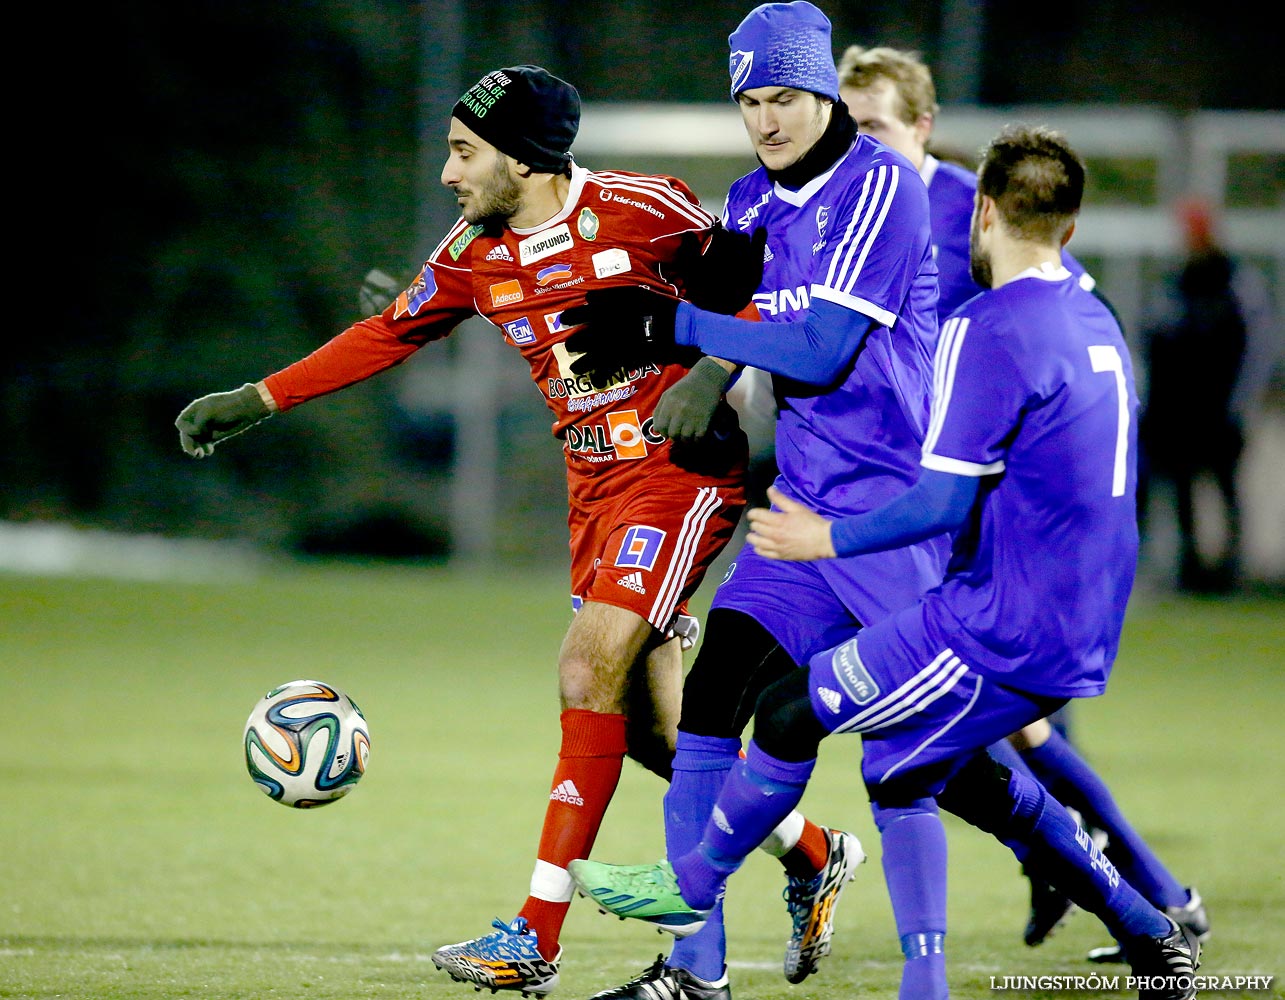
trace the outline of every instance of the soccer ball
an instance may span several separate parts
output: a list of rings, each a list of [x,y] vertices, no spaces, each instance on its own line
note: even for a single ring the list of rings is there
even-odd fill
[[[347,695],[330,685],[313,680],[296,680],[270,690],[256,705],[245,725],[244,738],[245,763],[252,779],[273,800],[299,809],[327,805],[349,793],[365,773],[370,743],[367,723],[360,709]]]

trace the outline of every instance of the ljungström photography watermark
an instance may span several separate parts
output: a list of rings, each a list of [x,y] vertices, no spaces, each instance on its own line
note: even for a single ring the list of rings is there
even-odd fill
[[[1193,988],[1202,993],[1237,992],[1268,992],[1272,987],[1275,975],[1257,974],[1215,974],[1166,977],[1142,977],[1130,975],[1074,974],[1044,974],[1040,975],[1003,975],[989,977],[989,988],[994,992],[1028,993],[1033,992],[1103,993],[1134,992],[1141,990],[1171,990],[1176,987]]]

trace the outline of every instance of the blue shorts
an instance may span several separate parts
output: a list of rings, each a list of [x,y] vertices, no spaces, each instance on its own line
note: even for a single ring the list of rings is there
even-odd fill
[[[942,579],[944,548],[937,539],[903,549],[840,559],[805,562],[770,560],[758,555],[747,542],[737,554],[712,599],[712,608],[726,608],[743,612],[765,626],[798,665],[854,636],[860,629],[910,605]]]
[[[872,794],[894,780],[925,795],[937,795],[955,769],[975,752],[1048,715],[1066,701],[1003,687],[964,663],[949,646],[948,638],[933,635],[925,620],[923,602],[918,602],[838,646],[814,655],[809,662],[809,692],[815,716],[833,733],[856,732],[863,736],[863,777]]]

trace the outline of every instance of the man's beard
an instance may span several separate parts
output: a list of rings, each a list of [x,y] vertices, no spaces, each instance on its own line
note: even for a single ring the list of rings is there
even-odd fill
[[[476,205],[462,215],[468,223],[481,225],[490,230],[503,228],[508,221],[521,207],[522,192],[520,186],[508,173],[506,164],[502,159],[497,161],[496,169],[486,184],[477,190]]]
[[[992,289],[993,273],[989,256],[980,248],[980,227],[978,219],[975,215],[970,230],[969,246],[970,250],[970,262],[969,269],[972,280],[984,289]]]

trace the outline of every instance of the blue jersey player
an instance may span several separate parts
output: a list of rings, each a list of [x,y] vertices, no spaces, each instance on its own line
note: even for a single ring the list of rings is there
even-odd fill
[[[564,313],[564,321],[587,324],[568,339],[568,349],[586,352],[573,366],[606,380],[620,367],[688,350],[773,372],[779,415],[775,431],[780,493],[833,518],[876,510],[915,482],[928,421],[933,357],[937,338],[936,270],[932,259],[927,192],[913,166],[898,153],[858,133],[840,100],[827,17],[809,2],[763,4],[749,14],[730,38],[731,91],[762,166],[732,185],[723,226],[763,244],[763,277],[755,302],[763,322],[719,316],[634,289],[590,291],[583,308]],[[667,851],[676,858],[696,845],[723,781],[740,756],[741,738],[761,691],[817,654],[913,602],[942,578],[948,542],[943,534],[840,561],[784,562],[765,559],[746,546],[714,596],[701,651],[686,679],[672,782],[665,798]],[[864,854],[851,833],[822,830],[817,843],[796,843],[810,867],[788,868],[787,899],[793,925],[783,968],[790,982],[802,982],[829,951],[835,902]],[[603,997],[726,996],[725,944],[718,910],[703,930],[678,942],[668,960]]]
[[[928,188],[936,264],[939,272],[939,315],[944,319],[982,290],[971,272],[969,247],[972,214],[978,180],[976,174],[952,162],[936,159],[927,149],[938,108],[932,74],[916,53],[883,46],[869,48],[853,45],[846,48],[838,64],[841,95],[861,130],[902,153],[917,167]],[[1123,874],[1147,899],[1206,936],[1210,928],[1199,893],[1179,882],[1124,816],[1109,787],[1071,742],[1067,730],[1069,707],[1062,708],[1049,720],[1042,720],[995,744],[989,752],[1011,768],[1027,769],[1063,802],[1077,812],[1096,837],[1107,840],[1107,853]],[[1073,909],[1071,901],[1051,887],[1036,871],[1024,868],[1031,885],[1031,906],[1023,937],[1027,945],[1039,945]],[[1060,259],[1082,287],[1099,295],[1094,280],[1064,246]],[[1122,949],[1116,944],[1090,952],[1091,961],[1124,961]]]
[[[1075,698],[1102,694],[1116,653],[1137,557],[1134,461],[1136,400],[1127,349],[1111,312],[1061,265],[1060,250],[1072,231],[1083,190],[1083,163],[1059,133],[1017,126],[1001,132],[983,155],[972,227],[972,272],[985,292],[944,323],[935,360],[931,416],[918,484],[873,512],[840,518],[822,516],[774,488],[775,511],[753,511],[750,541],[762,557],[783,560],[845,559],[951,530],[953,553],[944,580],[912,605],[809,660],[809,668],[775,682],[760,698],[748,755],[730,773],[698,845],[669,865],[632,868],[573,862],[573,878],[583,886],[621,885],[623,896],[647,884],[659,922],[690,928],[712,904],[760,835],[797,802],[807,784],[821,739],[834,732],[860,732],[864,740],[863,775],[875,809],[899,808],[899,822],[880,825],[885,872],[905,958],[900,1000],[945,998],[946,862],[938,802],[1032,860],[1076,903],[1101,917],[1125,945],[1143,998],[1191,998],[1200,945],[1195,935],[1142,898],[1040,783],[989,758],[986,746]]]
[[[933,251],[939,273],[939,314],[943,319],[982,290],[970,273],[969,232],[977,180],[975,173],[955,162],[933,155],[928,149],[938,109],[932,74],[916,53],[883,46],[867,48],[855,45],[847,47],[838,63],[841,96],[862,133],[868,134],[910,158],[928,187],[933,237]],[[1061,261],[1085,289],[1093,290],[1097,282],[1064,247]]]

